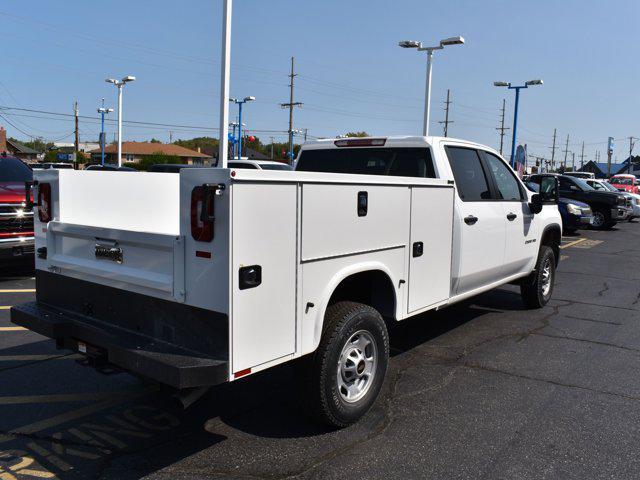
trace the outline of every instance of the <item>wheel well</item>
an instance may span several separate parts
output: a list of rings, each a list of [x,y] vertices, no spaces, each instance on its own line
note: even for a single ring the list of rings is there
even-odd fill
[[[383,317],[395,319],[395,290],[392,282],[386,273],[380,270],[370,270],[353,274],[343,279],[333,292],[328,304],[331,305],[344,300],[359,302],[370,306],[376,309]]]
[[[556,265],[557,266],[559,262],[560,253],[561,235],[561,231],[559,226],[553,225],[555,226],[548,227],[543,233],[540,244],[552,248],[555,257]]]

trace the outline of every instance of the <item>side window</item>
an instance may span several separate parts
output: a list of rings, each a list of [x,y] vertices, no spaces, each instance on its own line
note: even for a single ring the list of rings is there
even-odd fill
[[[473,201],[490,200],[491,196],[486,176],[477,151],[473,149],[456,147],[447,147],[446,150],[457,187],[458,193],[462,201]]]
[[[495,181],[497,188],[502,200],[511,201],[522,201],[522,193],[518,182],[512,170],[500,159],[491,153],[483,152],[490,171]]]
[[[568,179],[565,177],[560,176],[562,177],[559,177],[559,189],[563,191],[570,191],[571,189],[572,182]]]
[[[229,168],[244,169],[257,169],[256,165],[251,164],[239,163],[235,163],[229,162],[228,165]]]

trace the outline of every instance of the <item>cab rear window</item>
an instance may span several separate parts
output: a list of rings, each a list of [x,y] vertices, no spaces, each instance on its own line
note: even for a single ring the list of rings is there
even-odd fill
[[[20,160],[16,158],[0,156],[0,182],[24,182],[31,181],[33,177],[32,170]]]
[[[302,152],[295,168],[299,171],[356,174],[435,178],[435,173],[431,153],[428,148],[338,148],[340,149],[308,150]]]

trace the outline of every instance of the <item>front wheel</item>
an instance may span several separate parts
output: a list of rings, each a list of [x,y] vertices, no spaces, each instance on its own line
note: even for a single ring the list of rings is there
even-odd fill
[[[530,277],[526,278],[521,285],[521,296],[525,305],[529,308],[541,308],[545,306],[551,298],[553,292],[555,277],[555,256],[553,251],[550,247],[542,245],[540,249],[535,270]]]
[[[320,344],[313,356],[310,380],[309,398],[312,411],[317,419],[333,427],[344,427],[355,422],[365,414],[374,403],[381,389],[388,365],[389,349],[389,341],[385,322],[377,311],[369,306],[353,302],[343,301],[330,306],[325,316],[325,328]]]
[[[593,213],[592,228],[600,230],[612,227],[616,222],[612,221],[610,212],[603,209],[594,209]]]

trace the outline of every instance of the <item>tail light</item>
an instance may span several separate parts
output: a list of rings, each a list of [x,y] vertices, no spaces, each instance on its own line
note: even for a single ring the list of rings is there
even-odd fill
[[[51,185],[48,183],[40,183],[38,186],[38,196],[37,200],[38,210],[38,217],[41,222],[46,223],[50,221],[52,217],[51,189]]]
[[[214,203],[215,189],[205,185],[194,187],[191,196],[191,233],[194,240],[202,242],[210,242],[214,236]]]

